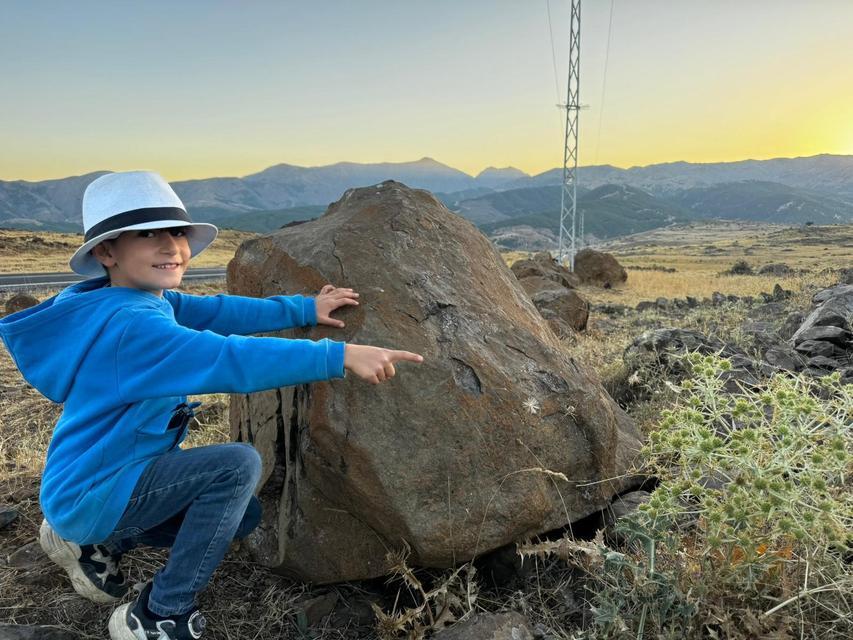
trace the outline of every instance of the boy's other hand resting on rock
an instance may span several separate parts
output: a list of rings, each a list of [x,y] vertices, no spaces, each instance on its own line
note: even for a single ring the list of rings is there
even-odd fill
[[[317,319],[317,324],[341,328],[345,326],[344,322],[330,317],[331,312],[340,307],[348,305],[359,305],[357,298],[360,296],[350,288],[337,288],[330,284],[326,284],[321,290],[315,299]]]

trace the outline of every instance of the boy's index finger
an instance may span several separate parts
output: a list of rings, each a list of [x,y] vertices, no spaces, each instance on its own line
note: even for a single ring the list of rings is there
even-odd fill
[[[423,362],[423,356],[415,353],[406,351],[398,350],[392,350],[391,353],[391,358],[392,362],[409,361],[419,363]]]

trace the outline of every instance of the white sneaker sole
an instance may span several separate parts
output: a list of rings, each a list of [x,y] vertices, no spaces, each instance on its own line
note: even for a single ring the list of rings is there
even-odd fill
[[[108,627],[111,640],[139,640],[133,632],[127,625],[126,618],[128,610],[134,603],[126,603],[117,608],[112,614],[109,620]]]
[[[42,548],[49,558],[65,570],[71,580],[73,588],[78,594],[87,599],[100,604],[117,602],[119,599],[101,590],[95,585],[91,581],[80,568],[79,561],[81,551],[77,544],[64,540],[55,533],[45,519],[41,524],[39,541]],[[129,640],[134,640],[132,635]]]

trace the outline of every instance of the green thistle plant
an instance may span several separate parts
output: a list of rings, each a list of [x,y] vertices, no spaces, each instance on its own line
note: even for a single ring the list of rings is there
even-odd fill
[[[658,427],[650,433],[642,452],[649,472],[660,480],[649,502],[621,522],[617,529],[630,544],[625,554],[609,555],[609,575],[591,575],[596,625],[585,632],[585,638],[706,637],[709,628],[718,636],[726,624],[749,620],[768,631],[789,624],[796,636],[853,636],[853,613],[849,595],[853,590],[853,577],[848,560],[853,536],[853,456],[853,385],[841,385],[837,373],[815,381],[805,376],[776,375],[760,388],[742,386],[740,393],[725,394],[723,375],[732,368],[729,360],[693,353],[681,357],[687,374],[673,408],[662,412]]]

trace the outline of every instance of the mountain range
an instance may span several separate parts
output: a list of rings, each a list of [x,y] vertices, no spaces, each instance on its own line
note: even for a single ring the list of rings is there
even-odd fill
[[[585,219],[585,232],[594,237],[609,237],[699,218],[731,218],[795,224],[810,222],[824,224],[853,222],[853,156],[821,155],[809,157],[715,163],[673,162],[626,169],[605,165],[578,168],[578,206]],[[267,232],[293,221],[314,218],[348,188],[371,185],[389,179],[434,192],[450,209],[472,221],[494,238],[512,236],[514,228],[534,229],[543,243],[559,229],[562,169],[554,169],[532,176],[512,167],[489,168],[473,176],[427,157],[414,162],[364,164],[345,162],[319,167],[301,167],[282,163],[243,177],[224,177],[171,182],[195,221],[210,221],[220,226]],[[41,181],[0,181],[0,227],[68,231],[82,231],[81,206],[84,187],[106,171],[60,179]]]

